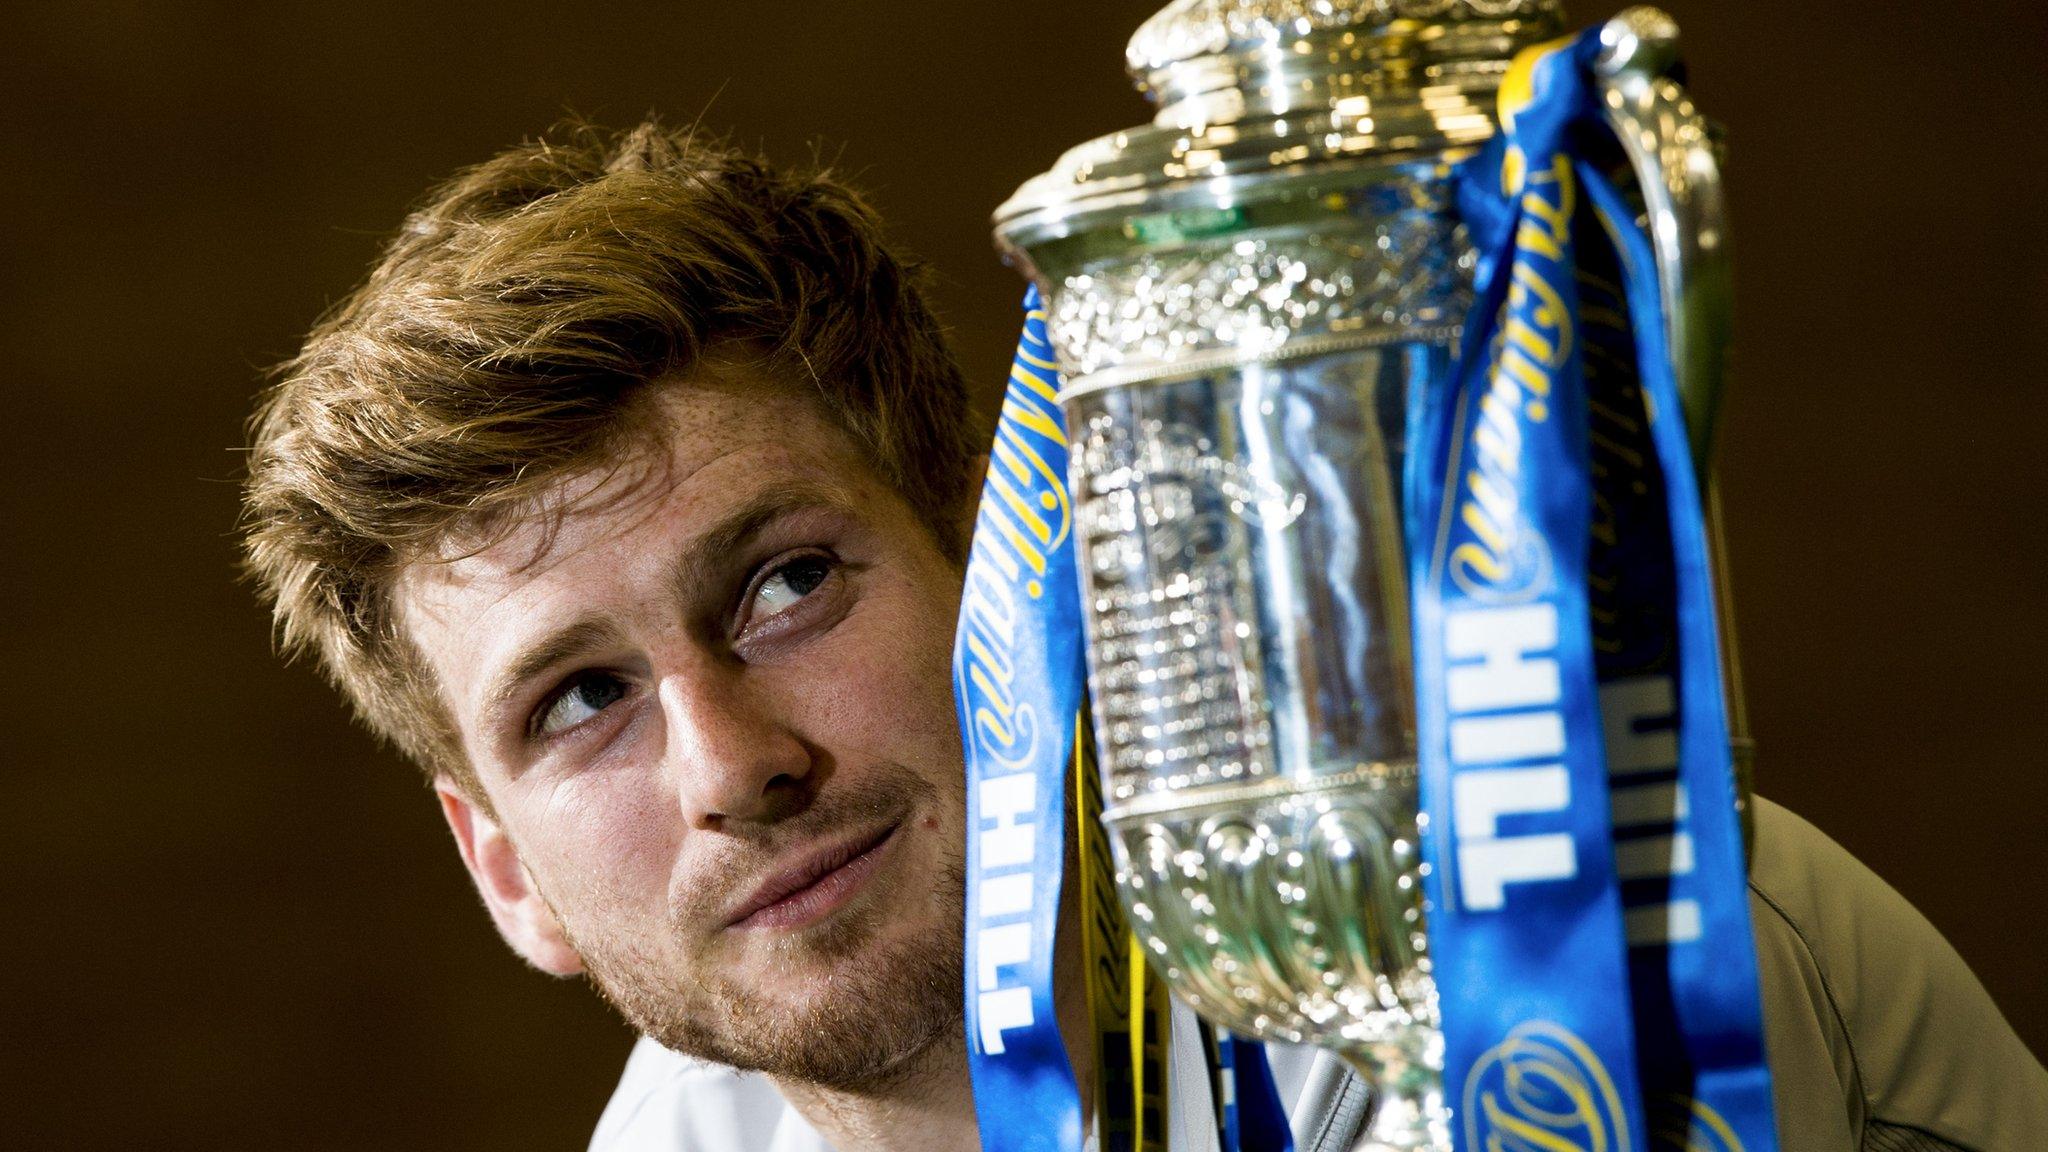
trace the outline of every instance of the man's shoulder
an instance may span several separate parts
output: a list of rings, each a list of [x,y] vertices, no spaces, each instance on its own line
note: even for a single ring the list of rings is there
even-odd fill
[[[1888,1128],[1906,1129],[1952,1147],[1992,1150],[2025,1146],[2022,1134],[2048,1127],[2048,1077],[1952,946],[1905,898],[1813,825],[1772,802],[1758,798],[1750,885],[1767,1035],[1782,1134],[1788,1147],[1853,1147]]]
[[[598,1123],[589,1146],[590,1152],[829,1152],[826,1144],[765,1077],[680,1055],[644,1037],[634,1046],[618,1084]]]

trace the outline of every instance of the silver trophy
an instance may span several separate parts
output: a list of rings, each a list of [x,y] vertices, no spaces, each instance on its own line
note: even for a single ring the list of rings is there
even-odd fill
[[[1146,22],[1129,44],[1128,66],[1158,110],[1152,123],[1082,144],[1020,189],[996,214],[999,243],[1042,288],[1062,372],[1097,744],[1122,898],[1132,923],[1170,987],[1209,1019],[1245,1034],[1325,1045],[1343,1054],[1377,1090],[1367,1147],[1448,1150],[1451,1142],[1426,916],[1400,491],[1409,400],[1450,361],[1470,301],[1474,257],[1452,208],[1451,169],[1495,133],[1495,92],[1514,54],[1563,31],[1558,0],[1178,0]],[[1727,252],[1717,161],[1704,123],[1670,78],[1677,30],[1661,11],[1637,7],[1604,26],[1601,95],[1634,172],[1656,251],[1696,460],[1706,461],[1727,340]],[[1748,761],[1739,700],[1729,700],[1741,765]]]

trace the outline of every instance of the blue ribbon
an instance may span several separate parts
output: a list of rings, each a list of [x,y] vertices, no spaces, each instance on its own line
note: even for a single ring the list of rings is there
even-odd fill
[[[1066,487],[1067,449],[1044,313],[1034,288],[1026,298],[1026,322],[1003,403],[973,535],[954,654],[954,685],[967,767],[967,880],[964,967],[969,1064],[983,1148],[1019,1152],[1076,1152],[1082,1140],[1079,1094],[1054,1015],[1054,944],[1062,876],[1066,782],[1085,685],[1078,583],[1073,555],[1072,510]]]
[[[1261,1042],[1222,1031],[1218,1047],[1229,1051],[1236,1114],[1233,1126],[1233,1142],[1224,1144],[1220,1152],[1293,1152],[1292,1132]]]
[[[1446,1038],[1446,1089],[1461,1150],[1547,1137],[1577,1146],[1645,1148],[1649,1137],[1685,1148],[1772,1150],[1773,1121],[1700,502],[1663,329],[1654,260],[1625,203],[1594,162],[1614,152],[1589,77],[1599,41],[1593,33],[1525,52],[1502,83],[1502,135],[1460,172],[1460,210],[1482,252],[1478,294],[1454,377],[1419,405],[1406,503],[1414,612],[1431,946]]]
[[[1613,532],[1597,532],[1591,555],[1597,565],[1611,546],[1616,590],[1611,636],[1601,636],[1603,611],[1594,612],[1599,681],[1618,861],[1641,863],[1620,868],[1641,1078],[1653,1137],[1684,1130],[1689,1149],[1770,1151],[1776,1144],[1771,1082],[1763,1039],[1761,998],[1725,705],[1714,582],[1701,496],[1662,318],[1654,253],[1623,197],[1591,168],[1580,168],[1600,230],[1614,242],[1612,266],[1626,294],[1622,315],[1648,318],[1632,325],[1636,357],[1612,374],[1592,373],[1596,412],[1648,413],[1636,426],[1596,424],[1592,457],[1599,466],[1607,440],[1620,448],[1596,489],[1614,511]],[[1588,348],[1598,329],[1587,324]]]

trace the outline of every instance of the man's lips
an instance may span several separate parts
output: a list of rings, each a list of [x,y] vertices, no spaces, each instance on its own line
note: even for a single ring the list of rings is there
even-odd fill
[[[856,834],[807,853],[791,865],[767,877],[730,917],[727,927],[749,929],[784,929],[801,927],[825,916],[852,896],[874,872],[901,823],[892,823],[877,830]]]

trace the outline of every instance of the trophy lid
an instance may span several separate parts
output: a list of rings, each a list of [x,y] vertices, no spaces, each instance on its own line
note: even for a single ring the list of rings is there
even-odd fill
[[[1028,181],[995,213],[998,235],[1007,247],[1028,249],[1039,241],[1071,235],[1099,211],[1162,210],[1228,202],[1295,175],[1477,145],[1493,135],[1492,94],[1518,49],[1556,34],[1563,21],[1560,0],[1175,0],[1140,26],[1125,55],[1138,88],[1159,106],[1152,123],[1087,142],[1067,152],[1050,170]]]
[[[1533,20],[1555,26],[1563,18],[1558,0],[1175,0],[1141,25],[1126,49],[1127,66],[1141,89],[1165,105],[1227,86],[1241,87],[1245,78],[1272,80],[1275,70],[1303,78],[1319,70],[1347,71],[1358,62],[1381,66],[1505,63],[1502,50],[1511,54],[1517,26]],[[1336,45],[1364,48],[1355,53],[1329,50]]]

